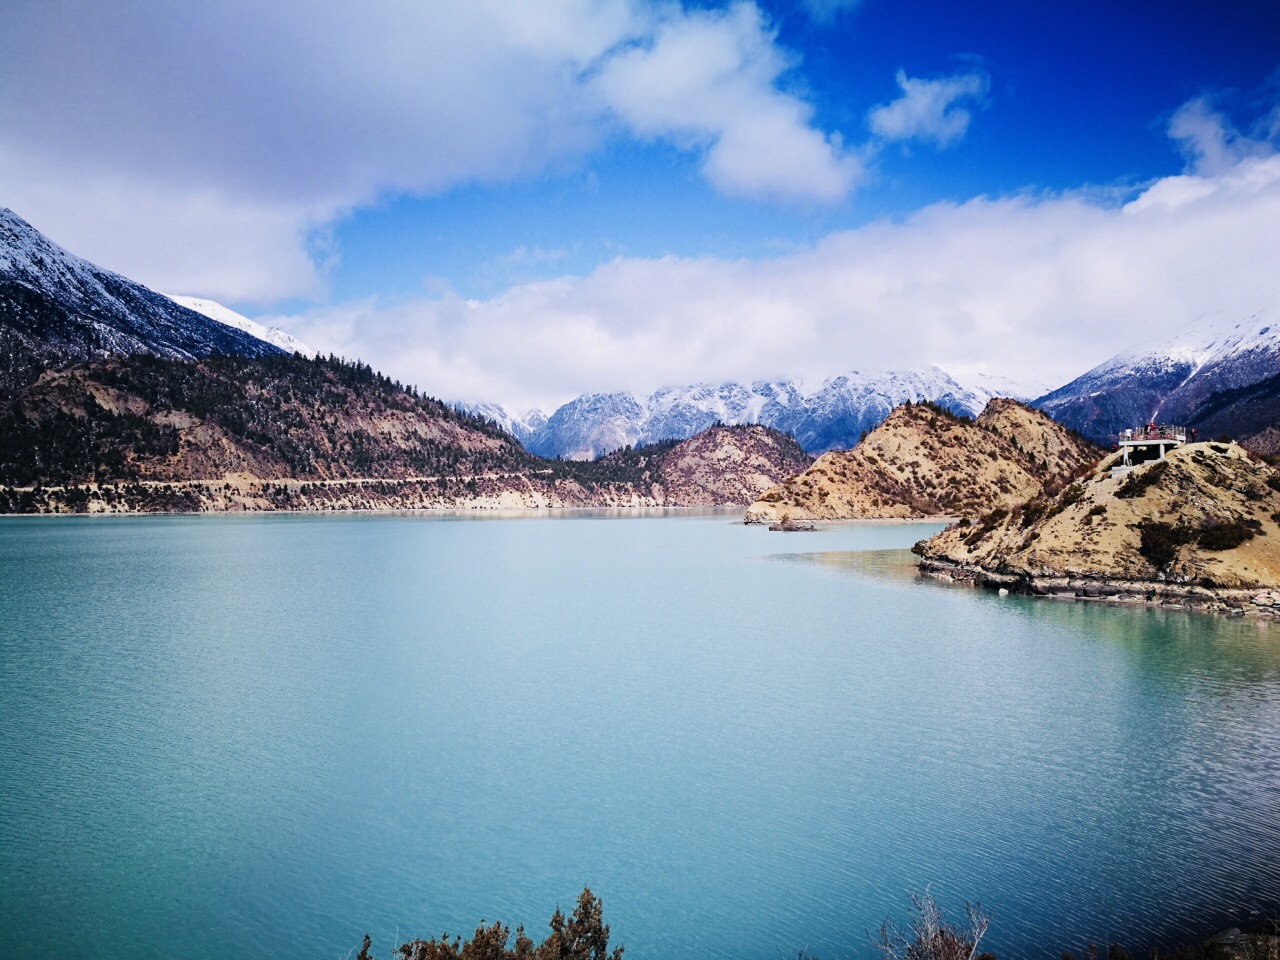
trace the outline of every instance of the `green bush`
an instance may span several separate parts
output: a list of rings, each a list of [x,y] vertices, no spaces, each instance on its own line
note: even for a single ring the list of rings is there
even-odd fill
[[[1198,534],[1186,527],[1155,521],[1143,521],[1138,527],[1140,534],[1139,553],[1153,566],[1159,569],[1164,569],[1176,559],[1178,548],[1195,540]]]
[[[1167,462],[1162,460],[1155,463],[1148,467],[1136,470],[1127,476],[1117,491],[1116,496],[1122,499],[1131,499],[1143,496],[1148,488],[1158,483],[1166,471],[1168,466]]]
[[[1225,521],[1207,527],[1200,531],[1197,540],[1199,546],[1206,550],[1221,551],[1232,549],[1251,539],[1255,536],[1255,532],[1250,526],[1234,521]]]
[[[602,902],[585,888],[572,915],[567,920],[557,908],[550,921],[551,933],[542,944],[535,946],[522,927],[518,927],[514,944],[508,948],[509,928],[497,922],[487,927],[482,924],[467,942],[444,934],[439,939],[415,940],[400,945],[395,952],[404,960],[620,960],[624,949],[620,946],[609,952],[608,945],[610,929],[602,920]],[[371,941],[366,935],[357,960],[368,960]]]

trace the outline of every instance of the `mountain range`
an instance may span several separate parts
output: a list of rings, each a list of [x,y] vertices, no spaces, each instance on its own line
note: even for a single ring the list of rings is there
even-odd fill
[[[1274,308],[1242,318],[1210,317],[1176,334],[1124,351],[1053,391],[992,376],[958,378],[935,366],[912,371],[855,371],[825,380],[809,393],[794,379],[668,387],[644,397],[622,392],[583,395],[563,405],[548,417],[536,409],[517,417],[495,404],[465,405],[468,411],[495,421],[539,456],[587,459],[624,446],[692,436],[714,423],[761,423],[791,434],[811,454],[851,448],[901,403],[929,401],[957,414],[977,416],[993,396],[1026,401],[1094,442],[1109,443],[1124,429],[1155,421],[1191,426],[1211,436],[1231,435],[1263,452],[1280,453],[1280,314]]]
[[[1029,400],[1059,421],[1095,441],[1107,442],[1123,429],[1149,421],[1180,422],[1213,435],[1230,434],[1264,452],[1280,454],[1280,328],[1275,308],[1243,318],[1212,317],[1178,334],[1123,352],[1052,392],[991,377],[957,377],[937,367],[894,371],[855,370],[827,379],[812,389],[792,379],[666,387],[643,397],[623,392],[582,395],[546,416],[537,409],[517,416],[492,403],[457,406],[476,422],[491,421],[538,457],[583,460],[628,447],[691,437],[713,425],[760,424],[790,434],[810,454],[851,448],[901,403],[930,402],[957,414],[977,416],[993,396]],[[166,296],[65,251],[12,211],[0,208],[0,398],[13,397],[48,370],[88,360],[144,354],[176,361],[220,355],[263,357],[315,351],[284,331],[264,326],[208,299]]]
[[[745,503],[811,461],[790,436],[764,427],[719,428],[682,443],[622,450],[594,462],[548,461],[534,456],[490,420],[461,412],[356,362],[320,356],[290,335],[249,320],[212,301],[167,297],[68,253],[9,210],[0,219],[0,351],[5,379],[0,385],[0,513],[501,508],[676,506]]]
[[[1026,400],[1044,391],[988,376],[963,384],[936,365],[917,370],[897,371],[853,371],[827,379],[809,393],[795,380],[758,381],[748,384],[733,382],[662,388],[643,398],[625,392],[583,395],[563,405],[548,417],[536,410],[514,417],[498,405],[463,405],[466,411],[493,420],[517,437],[528,450],[546,458],[590,459],[620,447],[691,437],[714,424],[761,424],[791,434],[808,453],[850,448],[902,403],[929,401],[955,413],[976,416],[995,394]]]

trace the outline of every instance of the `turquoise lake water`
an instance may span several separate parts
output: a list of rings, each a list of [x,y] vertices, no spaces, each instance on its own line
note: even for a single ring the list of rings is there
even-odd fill
[[[780,960],[804,949],[824,960],[870,956],[868,933],[926,884],[947,908],[979,899],[993,917],[989,946],[1006,957],[1053,957],[1088,940],[1134,944],[1200,935],[1280,904],[1280,628],[1172,612],[1003,597],[913,579],[905,547],[935,527],[855,525],[813,534],[773,534],[720,517],[520,519],[286,516],[245,518],[11,519],[0,521],[0,956],[348,958],[368,931],[380,956],[411,937],[470,931],[482,918],[523,924],[540,940],[550,913],[590,884],[629,959]]]

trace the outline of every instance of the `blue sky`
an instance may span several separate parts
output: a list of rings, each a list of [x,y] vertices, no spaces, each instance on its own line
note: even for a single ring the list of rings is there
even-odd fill
[[[940,365],[1056,384],[1127,345],[1207,316],[1272,310],[1280,299],[1280,5],[1273,3],[968,3],[818,0],[683,4],[617,0],[479,0],[465,4],[373,0],[359,9],[282,0],[267,4],[220,0],[194,5],[54,0],[11,10],[0,43],[0,199],[73,251],[164,291],[209,297],[452,398],[548,405],[583,391],[782,375],[818,378],[855,368]]]
[[[425,276],[451,284],[463,296],[491,296],[512,282],[588,270],[613,256],[765,256],[877,218],[902,216],[933,202],[1028,190],[1065,191],[1092,184],[1131,187],[1180,171],[1183,159],[1164,131],[1170,115],[1183,102],[1204,93],[1246,122],[1258,113],[1268,79],[1280,66],[1280,4],[1127,3],[922,2],[867,1],[824,19],[815,19],[802,3],[762,3],[779,43],[797,58],[784,82],[815,108],[814,125],[856,141],[867,137],[866,112],[897,97],[896,72],[929,78],[978,70],[990,75],[990,88],[962,141],[943,150],[916,144],[884,151],[868,184],[832,205],[782,204],[725,197],[702,180],[696,153],[618,136],[571,167],[504,184],[467,184],[434,197],[394,197],[339,222],[333,234],[342,258],[331,279],[334,298],[420,296]]]

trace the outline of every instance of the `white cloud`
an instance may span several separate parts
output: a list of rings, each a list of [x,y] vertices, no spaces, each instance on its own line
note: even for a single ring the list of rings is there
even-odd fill
[[[56,242],[80,256],[161,289],[204,292],[227,301],[273,301],[297,295],[319,298],[323,292],[322,270],[310,254],[308,237],[336,212],[324,204],[312,210],[299,203],[247,201],[208,190],[200,190],[124,176],[81,175],[61,169],[37,169],[0,151],[0,204],[11,207]]]
[[[876,136],[886,141],[920,140],[945,147],[963,137],[971,120],[970,108],[959,104],[966,102],[971,106],[981,101],[990,86],[986,74],[975,72],[933,79],[910,78],[900,69],[895,77],[903,95],[889,103],[871,110],[868,115],[868,125]]]
[[[1168,133],[1179,145],[1187,159],[1189,169],[1200,174],[1215,174],[1230,168],[1246,157],[1268,156],[1276,151],[1272,142],[1280,132],[1280,106],[1259,124],[1260,136],[1253,138],[1239,132],[1222,113],[1213,109],[1206,97],[1198,97],[1184,104],[1173,114],[1168,126]]]
[[[833,202],[846,196],[858,175],[858,163],[843,154],[839,144],[811,126],[811,107],[776,88],[776,80],[789,66],[756,5],[741,2],[726,11],[691,12],[662,22],[647,42],[631,46],[606,60],[592,86],[635,135],[708,147],[703,168],[709,180],[725,193],[756,197],[776,197],[789,200]]]
[[[987,199],[929,207],[902,222],[881,222],[829,236],[811,249],[769,260],[615,259],[587,276],[519,285],[486,302],[454,298],[382,308],[375,303],[352,304],[299,317],[266,319],[323,349],[366,358],[394,375],[449,398],[496,400],[520,409],[532,404],[552,405],[580,392],[623,389],[646,391],[667,384],[786,375],[819,378],[855,367],[942,366],[1060,384],[1127,346],[1217,312],[1239,316],[1280,305],[1280,156],[1246,158],[1216,174],[1190,174],[1160,180],[1126,205],[1093,194]]]
[[[221,0],[184,4],[152,0],[117,5],[91,0],[48,0],[8,9],[0,36],[0,200],[80,253],[154,286],[240,300],[314,293],[324,279],[308,261],[303,239],[311,228],[391,194],[440,192],[462,183],[506,181],[576,162],[618,127],[700,152],[711,184],[736,195],[825,203],[843,198],[854,183],[857,165],[842,155],[836,139],[813,126],[809,106],[776,85],[792,64],[754,4],[713,13],[640,0],[472,0],[466,3],[377,0],[355,5],[283,0],[264,5]],[[662,80],[668,86],[649,99],[640,85]]]

